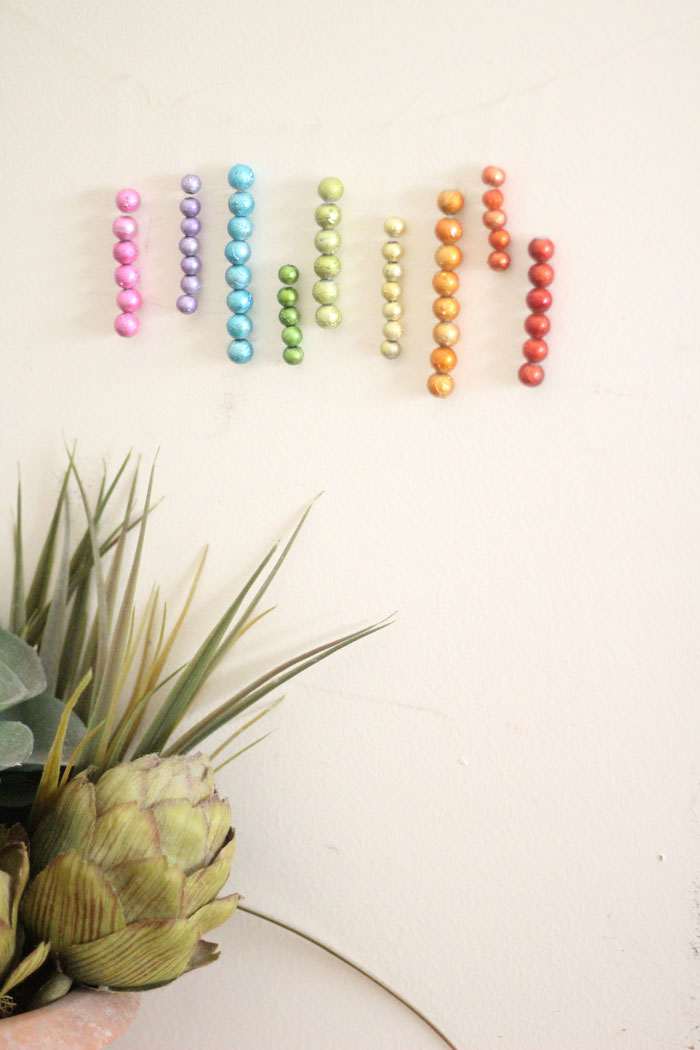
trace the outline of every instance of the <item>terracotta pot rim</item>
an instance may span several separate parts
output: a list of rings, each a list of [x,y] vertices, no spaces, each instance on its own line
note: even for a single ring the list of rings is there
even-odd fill
[[[126,1030],[133,1021],[140,1005],[140,995],[136,993],[119,993],[82,989],[78,989],[59,1000],[39,1009],[0,1020],[0,1050],[83,1050],[101,1050]]]

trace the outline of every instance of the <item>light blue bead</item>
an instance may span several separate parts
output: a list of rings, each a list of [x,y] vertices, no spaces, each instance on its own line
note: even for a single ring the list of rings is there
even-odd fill
[[[250,360],[253,355],[253,348],[251,344],[247,339],[235,340],[230,342],[227,349],[227,353],[230,360],[236,363],[244,363]]]
[[[228,174],[228,181],[231,187],[238,190],[247,190],[253,185],[254,179],[254,172],[249,166],[242,164],[236,164],[230,170]]]
[[[230,292],[227,297],[227,304],[228,308],[232,313],[241,314],[247,313],[251,308],[253,304],[253,296],[250,291],[243,289],[238,289]]]
[[[250,215],[254,208],[254,199],[251,194],[244,191],[240,191],[232,194],[229,198],[228,205],[229,209],[235,216],[242,217],[246,217]]]
[[[253,327],[252,322],[246,314],[233,313],[228,319],[226,329],[233,340],[245,340],[250,334]]]
[[[236,216],[229,220],[227,228],[229,236],[234,240],[248,240],[252,235],[254,228],[254,224],[250,218],[243,216]]]
[[[245,289],[251,280],[251,271],[246,265],[235,265],[229,267],[226,271],[225,278],[228,285],[233,288],[238,289]]]
[[[226,245],[225,252],[226,259],[232,264],[242,264],[246,263],[250,256],[251,252],[250,246],[243,240],[232,240]]]

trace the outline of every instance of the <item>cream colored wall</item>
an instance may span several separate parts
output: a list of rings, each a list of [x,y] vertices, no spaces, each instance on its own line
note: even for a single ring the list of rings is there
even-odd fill
[[[273,593],[278,606],[208,693],[209,704],[271,659],[398,609],[396,626],[290,684],[271,738],[220,776],[233,805],[240,846],[232,884],[249,902],[326,939],[400,989],[444,1027],[461,1050],[676,1050],[698,1044],[698,737],[698,285],[697,6],[691,2],[392,3],[164,3],[8,0],[2,6],[3,69],[2,507],[12,504],[17,460],[22,464],[30,548],[38,542],[37,500],[62,470],[62,437],[77,437],[84,470],[94,484],[102,455],[114,464],[128,447],[159,456],[157,490],[168,497],[152,523],[145,568],[176,600],[204,542],[212,545],[201,601],[182,650],[185,656],[252,564],[318,490],[326,490]],[[382,993],[305,944],[241,915],[221,932],[222,961],[148,998],[122,1050],[429,1050],[438,1041]],[[445,403],[427,396],[436,193],[453,184],[467,193],[462,329],[456,394]],[[241,160],[257,171],[253,250],[256,358],[244,368],[226,361],[224,258],[228,167]],[[309,294],[316,182],[329,173],[344,178],[342,329],[325,334],[313,326]],[[529,237],[550,235],[558,244],[546,384],[532,391],[517,384]],[[142,191],[142,333],[130,342],[113,335],[113,193],[125,184]],[[382,220],[392,212],[406,217],[405,353],[393,363],[379,357]],[[204,291],[195,317],[177,314],[179,178],[188,170],[202,176]],[[505,275],[487,270],[478,173],[486,163],[502,164],[515,263]],[[304,270],[305,365],[284,366],[274,300],[277,266],[291,260]],[[9,512],[1,578],[10,581]]]

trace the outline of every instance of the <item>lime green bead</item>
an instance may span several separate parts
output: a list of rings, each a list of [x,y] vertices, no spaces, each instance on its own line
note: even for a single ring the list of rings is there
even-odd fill
[[[315,211],[315,220],[318,226],[324,229],[330,229],[336,227],[340,222],[342,217],[342,213],[339,207],[334,204],[322,204],[317,207]]]
[[[293,365],[301,363],[304,357],[304,350],[299,346],[287,346],[283,352],[283,358],[288,364]]]
[[[287,327],[297,325],[300,319],[300,311],[294,307],[285,307],[278,313],[278,318],[282,325]]]
[[[332,255],[321,255],[315,261],[314,266],[314,270],[317,276],[322,279],[334,279],[340,274],[341,268],[341,263],[339,257]]]
[[[288,287],[283,287],[278,290],[277,299],[282,307],[291,307],[295,306],[298,300],[298,292],[296,289]]]
[[[319,303],[323,305],[329,305],[335,302],[338,296],[338,286],[334,281],[328,280],[319,280],[313,285],[312,292],[313,298]]]
[[[281,266],[278,272],[278,277],[282,284],[287,285],[294,285],[298,279],[299,275],[298,268],[290,264]]]
[[[282,333],[282,339],[286,346],[297,346],[301,343],[302,337],[302,331],[298,326],[294,325],[283,328]]]
[[[319,195],[325,202],[336,202],[341,199],[344,191],[343,183],[340,179],[333,177],[326,177],[319,183],[318,188]]]
[[[339,309],[334,305],[322,305],[316,312],[315,318],[318,325],[323,328],[328,329],[336,328],[341,323],[342,315]]]
[[[333,254],[337,252],[341,245],[341,235],[336,229],[321,229],[316,234],[314,242],[317,250],[323,254]]]

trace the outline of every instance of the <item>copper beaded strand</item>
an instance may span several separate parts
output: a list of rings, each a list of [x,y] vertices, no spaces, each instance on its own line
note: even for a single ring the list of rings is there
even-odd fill
[[[403,254],[403,247],[397,239],[405,232],[405,221],[397,216],[387,218],[384,224],[384,231],[390,239],[383,245],[382,254],[384,260],[382,294],[385,301],[382,307],[384,321],[382,332],[384,338],[380,346],[381,354],[388,359],[395,359],[401,352],[400,339],[403,333],[401,321],[403,310],[400,300],[402,293],[401,277],[403,276],[403,269],[400,262]]]
[[[541,364],[548,355],[548,345],[544,338],[549,332],[550,322],[546,314],[552,303],[552,296],[548,288],[554,278],[554,271],[549,262],[554,253],[554,243],[547,238],[534,238],[528,245],[529,256],[535,261],[527,273],[533,287],[526,296],[526,302],[531,311],[524,324],[528,337],[523,346],[523,353],[527,362],[519,368],[518,377],[523,384],[529,386],[538,386],[543,382],[545,374]]]
[[[336,280],[341,270],[341,263],[336,254],[341,244],[341,238],[337,228],[342,218],[342,212],[337,202],[343,197],[344,187],[340,179],[333,177],[326,177],[318,184],[318,192],[323,202],[315,209],[315,221],[320,228],[315,237],[315,246],[320,253],[314,264],[314,270],[318,279],[313,286],[312,295],[319,305],[314,318],[320,328],[331,329],[338,327],[342,320],[342,314],[336,303],[338,295],[338,287]]]
[[[282,335],[282,340],[284,344],[283,357],[286,363],[293,365],[301,363],[304,357],[304,351],[301,346],[302,336],[300,325],[300,313],[297,306],[298,300],[298,292],[293,286],[299,278],[299,270],[293,264],[285,264],[278,270],[278,277],[282,285],[278,292],[277,297],[281,307],[278,317],[283,326]]]
[[[486,209],[483,216],[483,223],[490,231],[488,240],[490,245],[494,250],[489,254],[487,261],[490,269],[504,271],[510,266],[510,256],[506,249],[510,243],[510,235],[505,228],[507,217],[502,208],[504,197],[500,188],[505,180],[505,172],[501,168],[491,165],[482,170],[482,181],[489,187],[481,197]]]
[[[461,223],[454,217],[464,208],[464,195],[458,190],[445,190],[438,195],[438,206],[445,216],[436,223],[435,231],[440,243],[434,255],[439,268],[433,279],[433,287],[439,297],[433,302],[433,312],[438,321],[433,330],[433,336],[437,345],[430,354],[430,362],[435,371],[428,379],[427,388],[434,397],[447,398],[454,390],[454,382],[450,374],[457,362],[457,355],[453,348],[461,334],[455,320],[461,310],[455,295],[459,287],[459,279],[455,271],[462,261],[462,253],[457,243],[463,234]]]

